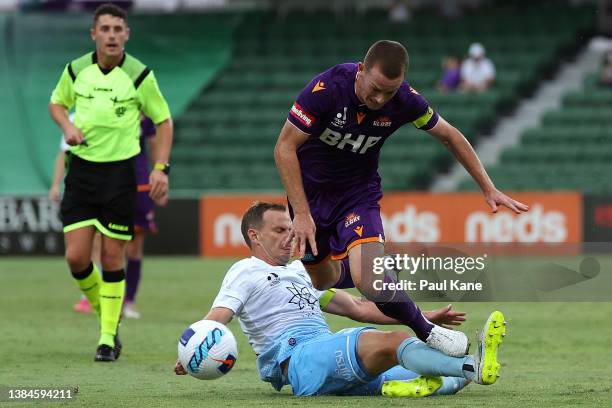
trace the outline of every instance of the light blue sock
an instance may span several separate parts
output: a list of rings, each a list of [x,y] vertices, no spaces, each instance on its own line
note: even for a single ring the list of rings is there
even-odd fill
[[[448,356],[437,350],[431,348],[415,337],[410,337],[402,342],[398,348],[397,353],[397,357],[400,364],[405,368],[421,375],[434,376],[461,377],[470,380],[474,379],[474,361],[472,356],[467,356],[458,358]]]
[[[456,377],[442,377],[443,385],[439,389],[435,391],[432,395],[452,395],[457,393],[467,385],[468,380],[464,378]]]

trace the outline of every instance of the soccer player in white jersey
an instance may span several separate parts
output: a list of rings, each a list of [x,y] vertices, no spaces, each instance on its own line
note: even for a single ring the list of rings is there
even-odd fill
[[[308,274],[300,261],[290,262],[290,244],[285,243],[292,229],[291,220],[283,204],[255,203],[243,216],[241,230],[253,256],[235,263],[227,273],[210,311],[204,318],[228,324],[235,314],[257,357],[257,367],[262,380],[271,383],[276,390],[290,384],[295,395],[366,395],[417,396],[453,394],[472,381],[481,384],[492,384],[497,380],[500,366],[497,360],[497,350],[506,331],[503,313],[496,311],[491,314],[478,339],[478,347],[475,354],[461,357],[451,357],[430,347],[407,331],[382,332],[372,327],[351,328],[332,333],[324,319],[322,311],[373,324],[398,324],[396,320],[384,315],[373,302],[358,299],[340,290],[319,291],[314,288]],[[463,314],[454,312],[447,307],[435,312],[430,312],[428,318],[439,324],[457,324],[464,320]],[[178,360],[174,372],[179,375],[187,374]]]

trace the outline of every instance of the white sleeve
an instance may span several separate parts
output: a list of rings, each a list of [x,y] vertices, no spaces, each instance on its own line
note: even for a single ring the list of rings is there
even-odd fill
[[[62,135],[60,143],[60,149],[62,152],[66,152],[66,151],[70,150],[71,146],[66,143],[63,135]]]
[[[228,272],[225,277],[219,292],[213,303],[212,308],[219,307],[224,307],[230,309],[236,314],[240,312],[247,301],[253,289],[252,279],[249,278],[249,269],[235,264]]]
[[[62,133],[60,144],[60,150],[63,152],[65,152],[71,149],[71,146],[66,143],[65,140],[64,136]],[[69,118],[70,122],[74,123],[74,112],[72,112],[69,114]]]

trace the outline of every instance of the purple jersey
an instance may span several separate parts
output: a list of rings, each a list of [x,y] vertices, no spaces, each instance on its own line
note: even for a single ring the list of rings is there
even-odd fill
[[[355,90],[355,80],[358,67],[357,63],[348,63],[335,66],[315,77],[300,94],[289,112],[288,120],[299,129],[311,136],[297,151],[301,172],[306,193],[317,190],[356,191],[366,190],[373,195],[381,194],[380,178],[378,171],[380,149],[387,138],[400,127],[407,123],[411,123],[419,129],[429,130],[437,123],[438,117],[426,100],[405,82],[401,86],[396,95],[379,110],[371,110],[356,97]]]
[[[448,69],[445,71],[441,80],[441,84],[445,86],[450,90],[454,90],[457,89],[460,83],[460,68],[454,69]]]
[[[140,147],[140,152],[136,157],[136,165],[137,185],[147,185],[149,182],[149,161],[147,151],[147,139],[156,135],[156,128],[152,121],[148,117],[142,116],[141,124]]]

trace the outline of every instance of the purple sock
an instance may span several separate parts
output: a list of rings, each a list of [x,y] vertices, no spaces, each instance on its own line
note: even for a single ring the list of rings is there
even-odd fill
[[[340,289],[349,288],[354,288],[355,286],[351,276],[349,264],[349,258],[347,257],[340,261],[341,263],[341,273],[340,277],[338,281],[333,287]]]
[[[374,302],[379,310],[387,316],[391,317],[399,321],[413,329],[416,335],[421,341],[425,342],[431,331],[434,325],[424,317],[420,309],[405,291],[398,290],[393,294],[389,293],[390,300],[383,302]],[[394,282],[397,280],[387,275],[383,278],[385,282]]]
[[[142,261],[139,259],[128,259],[126,273],[126,287],[125,302],[134,302],[136,294],[140,281]]]

